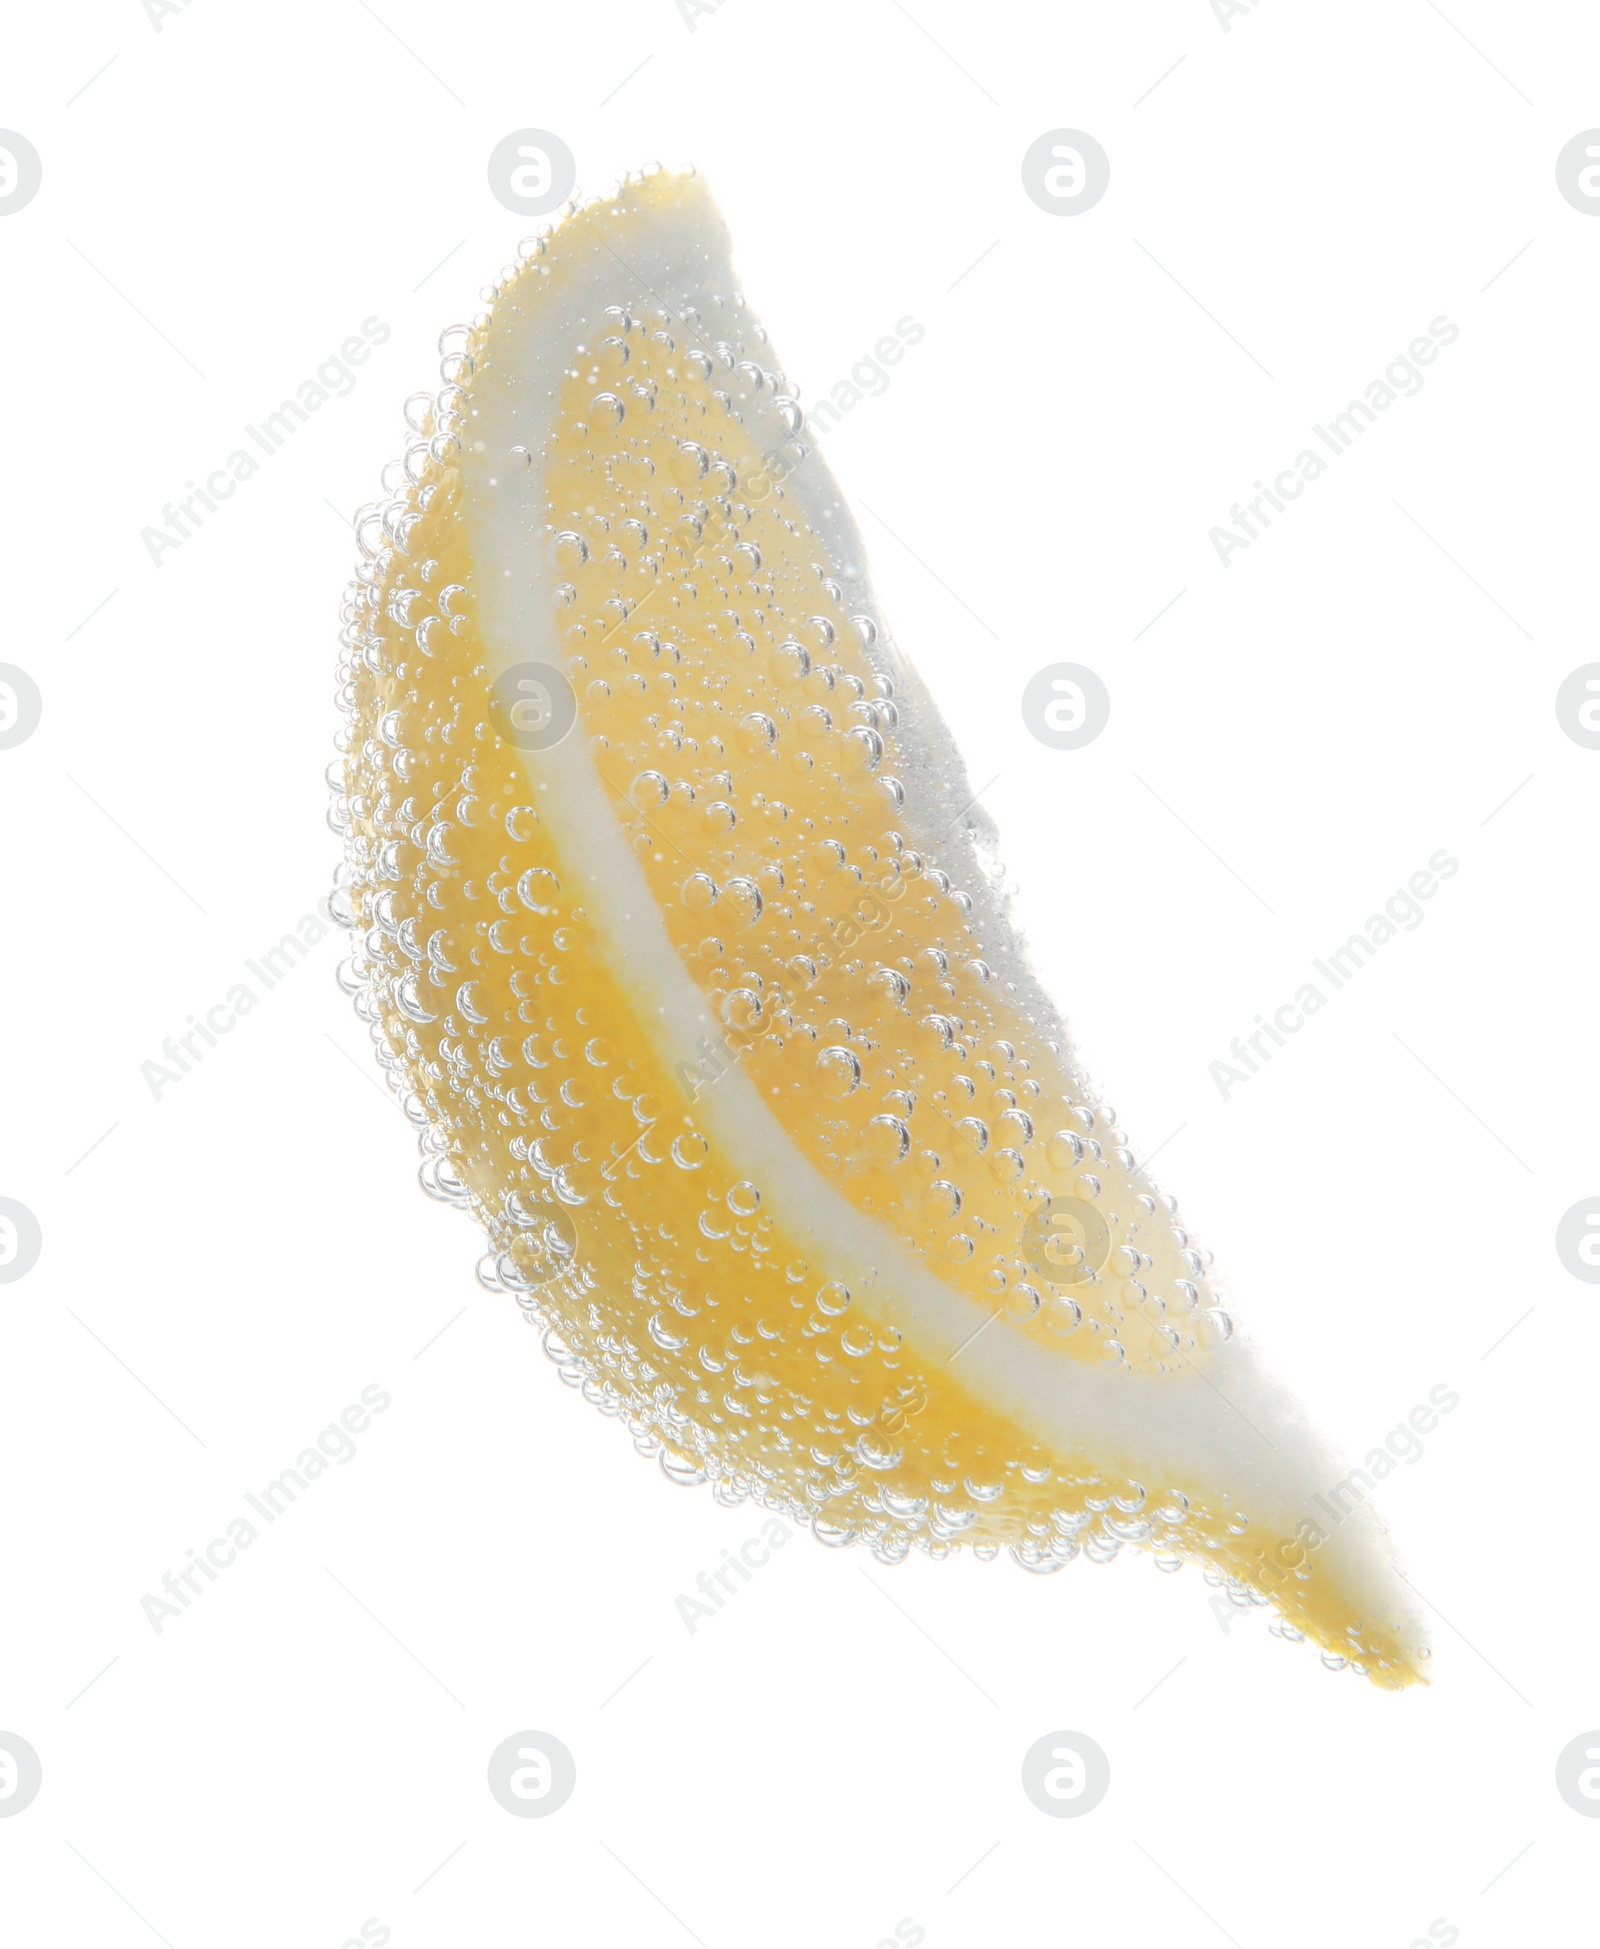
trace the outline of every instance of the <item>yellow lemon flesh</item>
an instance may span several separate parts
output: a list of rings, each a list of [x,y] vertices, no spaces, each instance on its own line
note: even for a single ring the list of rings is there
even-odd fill
[[[363,559],[344,614],[344,755],[333,814],[347,841],[340,898],[361,942],[346,979],[421,1138],[425,1187],[472,1210],[491,1241],[480,1277],[515,1295],[565,1373],[671,1474],[789,1511],[829,1542],[865,1542],[884,1560],[968,1546],[1044,1571],[1136,1545],[1276,1606],[1281,1626],[1393,1687],[1425,1675],[1426,1644],[1379,1525],[1214,1301],[1208,1262],[1088,1084],[985,870],[991,842],[947,730],[875,610],[859,538],[732,274],[725,230],[698,178],[654,172],[568,214],[501,276],[488,316],[445,336],[441,391],[407,407],[415,440],[360,525]]]

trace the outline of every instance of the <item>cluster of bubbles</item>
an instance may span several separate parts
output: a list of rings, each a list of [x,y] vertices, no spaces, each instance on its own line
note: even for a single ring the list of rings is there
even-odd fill
[[[966,891],[904,835],[909,787],[891,768],[905,702],[867,615],[851,612],[825,561],[808,588],[784,579],[785,537],[804,540],[774,476],[759,495],[715,436],[629,443],[631,427],[711,399],[736,423],[747,406],[794,432],[799,410],[734,297],[721,334],[692,314],[610,308],[573,379],[590,391],[570,432],[568,505],[552,506],[543,541],[585,728],[685,958],[731,1034],[699,1082],[746,1063],[822,1171],[1016,1331],[1117,1364],[1183,1368],[1232,1332],[1208,1265],[1049,1026],[1036,1028],[978,939],[985,890]],[[760,1187],[717,1156],[706,1135],[648,1091],[590,1000],[589,919],[567,890],[529,787],[485,723],[468,566],[452,559],[461,454],[487,315],[441,335],[440,390],[407,401],[408,443],[356,525],[361,558],[342,611],[339,760],[330,769],[330,822],[346,843],[333,904],[356,938],[340,975],[419,1141],[423,1190],[472,1214],[490,1237],[479,1281],[517,1301],[565,1382],[624,1425],[670,1479],[785,1510],[830,1544],[863,1543],[884,1561],[966,1547],[1043,1572],[1139,1546],[1170,1570],[1204,1546],[1186,1497],[1070,1465],[1024,1439],[998,1454],[928,1392],[866,1293],[788,1259]],[[642,591],[661,578],[677,593],[677,624],[625,629]],[[484,297],[548,270],[549,233],[540,232]],[[501,470],[511,483],[534,457],[513,447]],[[1248,1587],[1214,1570],[1240,1603]]]
[[[710,322],[692,305],[611,306],[566,375],[567,445],[555,454],[544,541],[553,601],[596,767],[616,798],[675,945],[810,1159],[972,1299],[1002,1306],[1010,1324],[1109,1364],[1178,1371],[1231,1336],[1232,1320],[1210,1284],[1210,1261],[1137,1166],[1113,1112],[1099,1107],[1061,1038],[1032,1020],[983,939],[984,903],[904,834],[918,793],[900,774],[907,706],[872,617],[852,610],[825,547],[782,486],[786,451],[799,468],[808,456],[797,402],[731,295]],[[937,833],[937,807],[922,805],[920,824]],[[1082,1210],[1105,1249],[1087,1249]]]

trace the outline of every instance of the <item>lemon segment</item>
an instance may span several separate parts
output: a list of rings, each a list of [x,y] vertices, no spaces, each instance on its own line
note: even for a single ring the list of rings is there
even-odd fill
[[[761,328],[737,292],[722,224],[697,178],[655,173],[569,215],[501,277],[489,316],[448,338],[439,395],[412,403],[413,444],[361,529],[363,559],[345,611],[344,760],[334,819],[347,838],[342,899],[360,935],[348,982],[421,1137],[424,1187],[473,1211],[490,1239],[485,1282],[514,1293],[566,1373],[674,1476],[760,1499],[887,1560],[970,1545],[1044,1571],[1137,1546],[1271,1602],[1283,1624],[1389,1686],[1424,1675],[1427,1646],[1374,1515],[1331,1494],[1344,1475],[1234,1330],[1199,1248],[1082,1072],[995,888],[992,835],[934,705],[877,614],[858,537]]]

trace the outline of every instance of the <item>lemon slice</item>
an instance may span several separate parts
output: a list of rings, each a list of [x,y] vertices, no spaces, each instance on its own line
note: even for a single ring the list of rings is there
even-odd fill
[[[858,537],[765,335],[738,292],[722,223],[697,177],[647,171],[524,245],[482,318],[442,339],[442,389],[407,406],[414,440],[359,525],[363,559],[345,609],[342,748],[333,819],[347,837],[340,898],[361,942],[345,977],[420,1136],[425,1188],[472,1211],[489,1237],[484,1283],[514,1293],[564,1373],[674,1476],[790,1512],[828,1543],[866,1542],[884,1560],[969,1546],[1043,1571],[1136,1546],[1277,1609],[1280,1629],[1394,1687],[1423,1675],[1427,1650],[1379,1523],[1230,1324],[1198,1247],[1083,1074],[986,872],[993,842],[935,706],[878,618]]]

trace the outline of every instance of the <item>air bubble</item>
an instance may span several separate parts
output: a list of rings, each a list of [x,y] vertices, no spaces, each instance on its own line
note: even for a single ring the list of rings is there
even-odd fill
[[[809,673],[811,656],[805,646],[791,638],[779,644],[772,653],[770,668],[774,681],[782,686],[789,686],[799,682]]]
[[[737,919],[748,926],[760,919],[764,906],[764,897],[755,882],[743,875],[729,880],[723,890],[723,902]]]
[[[825,1048],[818,1053],[815,1064],[818,1086],[824,1095],[839,1101],[851,1094],[861,1085],[862,1075],[860,1062],[850,1049],[836,1045]]]
[[[673,479],[681,486],[695,486],[707,471],[709,456],[704,448],[697,443],[685,441],[680,444],[672,458],[670,469]]]
[[[542,915],[548,915],[556,910],[556,902],[560,892],[560,882],[554,873],[544,868],[531,868],[522,874],[517,883],[517,895],[528,909]]]
[[[848,760],[852,768],[862,772],[875,770],[883,755],[884,749],[883,739],[875,730],[862,726],[858,726],[846,732],[844,741]]]

